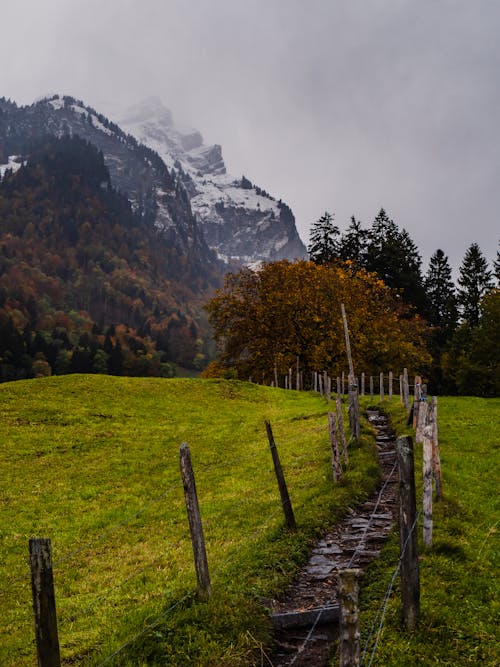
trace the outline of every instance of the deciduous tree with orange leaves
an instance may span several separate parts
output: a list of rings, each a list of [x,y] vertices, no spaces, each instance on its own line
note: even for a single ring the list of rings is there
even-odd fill
[[[257,270],[246,268],[227,276],[224,286],[206,306],[220,352],[220,369],[233,369],[241,379],[253,378],[270,382],[276,365],[280,376],[295,366],[297,355],[303,372],[326,371],[334,377],[347,368],[347,363],[341,311],[341,302],[346,306],[354,364],[357,371],[373,374],[388,370],[401,371],[403,367],[421,370],[430,360],[424,342],[426,328],[422,319],[403,304],[395,291],[390,289],[375,275],[359,269],[349,262],[332,265],[319,265],[306,261],[291,262],[284,260],[266,264]]]

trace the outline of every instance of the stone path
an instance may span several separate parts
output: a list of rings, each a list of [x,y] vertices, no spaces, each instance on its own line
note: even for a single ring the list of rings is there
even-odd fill
[[[354,509],[322,539],[315,546],[308,562],[282,600],[273,602],[272,609],[275,627],[274,650],[268,658],[273,667],[302,667],[306,666],[322,667],[328,664],[332,643],[336,638],[338,624],[333,618],[338,617],[337,585],[337,570],[348,567],[356,567],[362,569],[379,555],[381,547],[396,520],[398,474],[394,465],[396,460],[394,434],[389,430],[386,417],[373,410],[367,416],[377,432],[376,439],[379,462],[382,472],[384,491],[376,493],[362,505]],[[319,610],[327,606],[326,612],[318,620]],[[303,622],[306,627],[296,627]]]

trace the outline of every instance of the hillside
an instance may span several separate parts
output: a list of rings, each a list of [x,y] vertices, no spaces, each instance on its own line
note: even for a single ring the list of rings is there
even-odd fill
[[[102,153],[91,144],[77,137],[49,138],[33,143],[28,161],[5,170],[0,185],[0,380],[13,379],[39,374],[73,372],[109,372],[117,374],[152,375],[170,374],[172,361],[193,368],[201,368],[208,353],[208,330],[200,307],[221,280],[221,270],[216,261],[202,263],[189,254],[182,254],[164,231],[133,210],[127,198],[115,189]]]
[[[342,484],[333,489],[325,402],[317,395],[237,382],[76,375],[0,384],[0,436],[5,445],[0,453],[2,472],[0,531],[2,537],[1,590],[4,608],[0,662],[5,667],[21,667],[35,663],[29,577],[26,565],[28,539],[33,536],[48,537],[52,540],[57,611],[63,664],[96,665],[124,645],[113,664],[213,665],[242,667],[260,659],[261,642],[268,641],[270,629],[263,599],[277,594],[306,556],[310,540],[373,488],[379,474],[371,441],[351,449],[349,471]],[[197,603],[193,594],[196,584],[178,461],[178,448],[183,441],[190,445],[204,526],[214,596],[208,604]],[[270,419],[287,479],[298,525],[297,533],[286,532],[263,419]]]

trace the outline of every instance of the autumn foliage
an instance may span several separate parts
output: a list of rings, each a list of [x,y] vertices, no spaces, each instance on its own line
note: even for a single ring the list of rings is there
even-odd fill
[[[294,367],[298,355],[302,371],[326,371],[334,377],[347,368],[347,362],[341,312],[341,302],[346,306],[355,370],[373,374],[392,369],[396,372],[405,367],[419,369],[430,360],[424,346],[425,326],[423,320],[402,303],[396,292],[388,288],[377,276],[355,268],[351,262],[319,265],[306,261],[292,262],[284,261],[266,264],[258,270],[245,269],[227,276],[224,286],[206,306],[221,353],[219,370],[235,369],[241,379],[253,378],[271,382],[275,364],[281,377]]]

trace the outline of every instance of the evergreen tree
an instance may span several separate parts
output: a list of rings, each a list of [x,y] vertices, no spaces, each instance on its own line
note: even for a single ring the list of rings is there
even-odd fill
[[[312,226],[310,234],[310,242],[308,246],[308,250],[311,261],[317,264],[325,264],[339,257],[339,229],[334,223],[334,215],[326,211]]]
[[[403,291],[403,300],[407,303],[414,305],[421,314],[425,313],[426,307],[426,298],[421,271],[421,258],[417,247],[405,229],[400,230],[396,223],[388,217],[384,209],[382,208],[373,223],[369,231],[369,241],[366,254],[366,269],[375,272],[390,287]]]
[[[472,243],[467,250],[460,268],[458,298],[462,318],[469,326],[473,327],[478,325],[480,316],[480,303],[482,298],[488,290],[493,287],[492,278],[492,273],[488,268],[488,263],[477,243]]]
[[[427,320],[436,330],[438,343],[442,344],[450,338],[457,324],[458,316],[457,300],[450,266],[447,257],[442,250],[438,249],[431,257],[428,271],[425,280],[425,287],[428,301]]]
[[[366,259],[369,237],[369,231],[361,227],[361,222],[352,215],[350,224],[348,228],[341,238],[339,246],[339,252],[341,259],[354,261],[359,266],[363,267],[366,263]]]
[[[500,249],[498,249],[497,252],[496,258],[494,262],[494,269],[495,275],[497,282],[499,288],[500,286]],[[500,246],[500,242],[499,240],[499,244]]]

